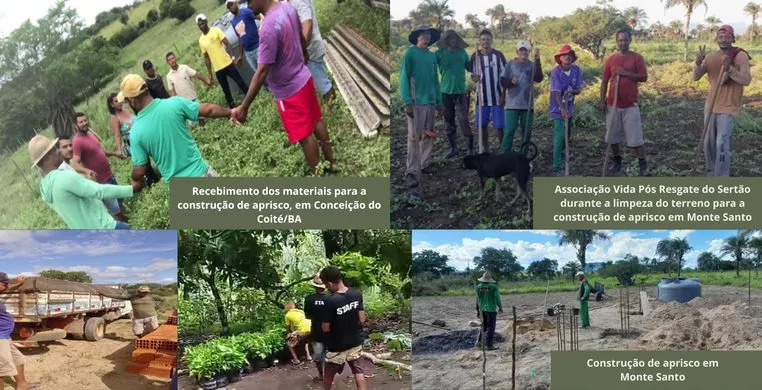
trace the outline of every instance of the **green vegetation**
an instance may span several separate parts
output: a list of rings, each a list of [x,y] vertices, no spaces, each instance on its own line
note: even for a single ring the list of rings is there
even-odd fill
[[[515,44],[520,39],[532,39],[534,48],[539,49],[545,80],[537,85],[533,139],[540,153],[534,163],[534,176],[550,176],[552,157],[552,119],[549,113],[549,73],[555,65],[553,56],[563,44],[571,43],[578,57],[576,64],[581,68],[586,87],[576,98],[570,138],[570,176],[600,176],[604,153],[605,121],[598,111],[603,60],[615,51],[614,31],[622,27],[635,27],[631,49],[643,55],[648,67],[648,81],[640,85],[639,103],[644,130],[645,146],[650,168],[654,176],[693,176],[693,160],[703,128],[703,108],[708,88],[707,77],[696,82],[692,80],[694,54],[702,44],[713,50],[718,47],[713,40],[721,21],[710,17],[705,21],[710,26],[699,26],[697,31],[691,31],[688,43],[689,61],[684,60],[684,21],[677,21],[677,29],[657,23],[646,26],[647,15],[639,9],[622,11],[599,5],[577,10],[561,18],[540,18],[530,22],[529,17],[498,6],[490,9],[490,17],[482,22],[476,14],[468,15],[467,27],[444,15],[443,7],[433,7],[427,2],[411,12],[407,19],[391,21],[392,70],[399,70],[399,60],[408,46],[407,36],[415,25],[442,19],[441,27],[457,30],[470,46],[467,51],[473,53],[477,44],[477,32],[484,27],[491,28],[495,36],[493,46],[511,60],[515,55]],[[531,222],[526,214],[526,204],[519,201],[509,207],[506,201],[494,202],[494,182],[489,180],[483,198],[475,172],[461,169],[460,160],[443,158],[448,151],[443,122],[439,117],[435,125],[441,136],[435,141],[429,173],[422,176],[422,201],[408,202],[404,177],[407,127],[399,91],[399,71],[391,75],[392,91],[392,131],[400,136],[392,138],[392,226],[396,228],[433,228],[437,229],[476,228],[480,229],[531,228]],[[736,32],[737,45],[747,50],[752,58],[752,83],[744,89],[743,108],[734,120],[731,177],[762,176],[762,156],[755,152],[762,144],[762,122],[757,119],[762,116],[762,78],[755,76],[762,73],[762,46],[750,40],[749,33]],[[637,159],[625,152],[623,174],[638,175]],[[504,195],[510,200],[516,187],[512,180],[500,184]],[[490,129],[490,151],[498,147],[494,130]],[[463,154],[466,143],[459,131],[458,140]],[[698,168],[698,175],[704,174],[702,162]],[[474,115],[472,110],[470,117],[473,129]],[[473,111],[473,94],[470,98]]]
[[[248,123],[237,127],[224,119],[208,120],[205,126],[192,129],[202,154],[221,176],[272,177],[305,176],[309,170],[300,147],[289,145],[270,96],[263,92],[250,107]],[[90,93],[78,95],[82,101],[73,108],[88,114],[92,128],[101,138],[106,148],[113,151],[115,142],[108,125],[109,116],[105,104],[108,93],[117,92],[120,78],[129,73],[143,74],[142,61],[150,58],[159,74],[166,75],[169,69],[164,59],[167,52],[174,51],[179,61],[201,72],[206,69],[198,48],[197,40],[200,33],[192,17],[182,22],[170,18],[163,18],[120,50],[109,44],[108,60],[112,70],[103,72],[103,82]],[[5,189],[0,207],[0,226],[27,229],[65,229],[63,222],[39,197],[39,173],[30,167],[26,143],[34,134],[29,122],[29,106],[18,113],[18,123],[9,123],[0,112],[0,140],[7,128],[20,133],[4,144],[10,145],[0,161],[0,182]],[[389,138],[385,133],[373,139],[364,139],[358,131],[348,108],[341,98],[332,103],[322,105],[323,113],[342,175],[360,177],[389,175]],[[363,2],[355,1],[338,4],[331,0],[315,0],[322,34],[327,39],[332,27],[339,23],[357,28],[382,48],[388,47],[388,17],[377,9],[367,7]],[[163,182],[124,202],[132,228],[151,229],[164,229],[169,227],[168,203],[169,193]],[[215,0],[192,0],[190,5],[213,20],[228,11]],[[119,184],[130,183],[131,162],[112,159],[111,165]],[[199,86],[200,101],[225,105],[224,95],[218,85],[210,89]],[[151,8],[138,7],[131,11],[130,21],[134,20],[133,12],[144,10],[143,18],[160,4],[154,1]],[[92,77],[92,73],[72,73],[72,77]],[[43,129],[47,123],[42,119],[36,128]],[[40,133],[52,137],[52,131],[46,130]],[[3,93],[2,98],[13,96]],[[27,97],[34,102],[34,95]],[[235,96],[240,103],[242,96]]]

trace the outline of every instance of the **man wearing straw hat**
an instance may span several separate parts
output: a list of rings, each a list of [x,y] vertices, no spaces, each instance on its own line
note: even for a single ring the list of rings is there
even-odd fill
[[[442,98],[439,80],[437,60],[436,54],[429,50],[430,45],[438,41],[440,37],[440,30],[424,25],[420,25],[410,33],[408,39],[411,44],[405,52],[401,60],[400,79],[400,92],[406,108],[408,127],[406,177],[409,197],[420,199],[419,187],[422,171],[428,167],[434,139],[437,135],[434,129],[436,112],[442,106]]]
[[[151,332],[159,327],[158,318],[158,314],[156,309],[158,304],[157,301],[163,301],[163,297],[149,295],[151,289],[147,286],[139,286],[137,293],[129,298],[133,311],[133,332],[136,336],[141,337]]]
[[[64,221],[70,229],[88,229],[97,230],[130,229],[126,223],[115,220],[109,213],[102,201],[115,199],[126,198],[133,196],[134,186],[124,186],[108,184],[100,184],[81,175],[74,171],[60,168],[64,160],[58,148],[58,139],[52,140],[42,135],[37,135],[29,141],[28,149],[32,163],[32,168],[37,167],[42,170],[42,177],[40,183],[40,190],[42,198]]]
[[[729,25],[722,25],[717,32],[716,39],[719,49],[707,57],[703,46],[696,57],[696,64],[692,78],[697,81],[707,74],[710,86],[705,105],[705,120],[708,124],[704,138],[704,150],[707,176],[729,176],[731,163],[731,138],[733,119],[740,112],[744,86],[748,86],[751,82],[750,63],[750,57],[745,50],[734,46],[735,39],[733,27]],[[723,80],[718,80],[723,73]]]
[[[456,116],[457,116],[462,135],[468,139],[468,154],[473,155],[473,138],[469,124],[469,105],[465,73],[468,67],[469,58],[464,47],[468,46],[455,30],[445,30],[438,44],[439,48],[436,52],[438,66],[441,76],[441,89],[444,111],[443,115],[446,126],[446,133],[450,147],[447,158],[458,156]]]
[[[483,332],[486,336],[486,345],[488,350],[493,350],[497,349],[494,345],[494,339],[497,313],[503,311],[501,301],[500,293],[497,284],[488,271],[485,271],[482,277],[478,281],[476,288],[477,298],[477,314],[481,319]]]
[[[517,57],[507,63],[501,75],[501,83],[504,88],[503,92],[505,108],[505,134],[501,143],[501,153],[513,152],[513,140],[516,130],[520,125],[523,130],[519,131],[523,136],[519,146],[523,149],[525,143],[531,141],[531,136],[534,113],[534,101],[536,97],[532,92],[535,83],[540,83],[544,78],[538,50],[535,48],[534,61],[529,60],[531,45],[529,41],[521,40],[516,47]],[[527,152],[522,149],[522,154]]]
[[[589,283],[584,273],[580,271],[576,275],[580,282],[580,286],[578,292],[578,299],[580,303],[580,320],[582,328],[587,328],[590,326],[589,311],[588,304],[591,288]]]
[[[624,141],[627,147],[631,148],[638,159],[640,176],[651,176],[645,157],[644,139],[638,100],[639,93],[638,83],[647,82],[647,70],[644,58],[639,54],[630,50],[631,34],[630,30],[621,30],[616,33],[616,43],[618,52],[611,55],[605,62],[602,79],[599,109],[606,116],[607,128],[605,139],[607,146],[611,148],[612,156],[608,168],[608,173],[613,174],[620,173],[622,166],[622,158],[619,144]],[[613,107],[615,101],[618,103]]]
[[[553,159],[552,168],[554,175],[559,176],[563,175],[563,153],[570,153],[565,150],[566,137],[570,136],[574,104],[574,97],[580,93],[584,85],[581,69],[575,64],[577,57],[575,52],[567,43],[553,56],[557,65],[551,72],[551,83],[550,112],[554,123],[553,144]]]
[[[314,293],[307,296],[304,301],[304,313],[307,319],[311,321],[310,337],[313,350],[313,356],[319,376],[313,380],[317,382],[322,382],[323,378],[325,357],[325,336],[322,331],[322,321],[326,317],[325,310],[326,289],[319,275],[314,275],[310,283],[314,288]]]

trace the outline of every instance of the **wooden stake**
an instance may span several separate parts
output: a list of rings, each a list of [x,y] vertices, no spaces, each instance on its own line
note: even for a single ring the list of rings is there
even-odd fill
[[[569,165],[569,120],[568,118],[564,120],[565,140],[565,176],[568,177],[569,175],[570,170]]]
[[[613,106],[615,113],[612,117],[615,117],[618,101],[618,92],[620,77],[617,73],[615,80],[615,86]],[[606,145],[606,149],[605,151],[602,172],[602,177],[606,176],[608,156],[609,156],[610,145],[606,142],[606,138],[604,134],[604,142]],[[609,125],[607,122],[607,128]]]
[[[484,312],[481,312],[480,317],[481,315],[481,323],[482,321],[481,332],[483,361],[482,372],[483,386],[483,390],[487,390],[486,383],[486,348],[485,350],[486,341],[484,328],[485,326],[485,320]]]
[[[725,70],[723,69],[720,74],[720,76],[717,83],[717,87],[711,100],[707,116],[706,113],[701,137],[695,153],[694,161],[693,174],[697,172],[698,168],[699,160],[698,161],[700,150],[702,149],[705,137],[710,123],[713,115],[713,109],[715,105],[720,89],[722,85],[721,83],[725,76]]]
[[[548,282],[547,284],[544,304],[543,309],[543,315],[541,325],[541,331],[544,330],[544,319],[547,312],[547,300],[549,289],[549,284],[550,280],[548,277]]]
[[[516,389],[515,373],[516,369],[516,350],[515,346],[516,338],[516,324],[517,320],[516,311],[516,307],[514,306],[512,307],[513,321],[512,344],[512,390]]]
[[[477,84],[477,90],[475,96],[475,116],[478,129],[477,130],[479,141],[479,154],[484,153],[483,131],[483,119],[481,114],[482,108],[479,104],[483,104],[483,100],[481,84],[484,80],[481,78]],[[482,76],[481,71],[481,63],[479,43],[477,39],[476,50],[474,58],[473,70],[475,75]]]

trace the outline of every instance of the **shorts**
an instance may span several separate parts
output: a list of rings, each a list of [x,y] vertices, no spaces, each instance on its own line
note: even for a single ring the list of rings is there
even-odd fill
[[[491,120],[494,128],[499,129],[504,129],[504,118],[505,114],[502,106],[486,106],[484,107],[476,106],[476,110],[480,110],[481,118],[475,116],[474,126],[478,129],[479,121],[481,121],[482,129],[487,128]]]
[[[311,73],[316,89],[320,92],[321,96],[324,95],[331,90],[332,84],[329,76],[327,72],[326,66],[324,60],[324,56],[316,59],[310,59],[306,65]]]
[[[0,378],[7,377],[12,377],[18,374],[16,367],[24,364],[25,360],[23,354],[15,347],[10,339],[0,339]]]
[[[643,133],[639,108],[640,107],[636,106],[625,108],[615,108],[608,105],[606,119],[607,126],[606,139],[606,143],[611,144],[618,144],[625,141],[627,147],[634,148],[644,145]]]
[[[325,362],[326,360],[325,369],[326,373],[341,374],[343,371],[345,364],[348,364],[353,375],[362,374],[363,371],[359,364],[360,360],[360,353],[362,349],[362,346],[358,346],[342,352],[325,352]]]
[[[142,318],[141,319],[135,318],[133,320],[133,333],[138,336],[140,336],[156,329],[159,327],[157,315],[152,317]]]
[[[284,100],[275,100],[275,101],[281,120],[290,143],[293,144],[301,141],[314,132],[316,123],[322,120],[322,113],[318,100],[314,82],[310,79],[299,91]]]
[[[325,347],[323,343],[321,342],[313,342],[311,343],[313,350],[313,360],[316,362],[320,363],[325,362]]]
[[[120,213],[123,205],[123,199],[111,199],[107,200],[102,200],[107,209],[110,215],[114,216]],[[115,185],[119,185],[113,175],[112,177],[103,183],[104,184]]]

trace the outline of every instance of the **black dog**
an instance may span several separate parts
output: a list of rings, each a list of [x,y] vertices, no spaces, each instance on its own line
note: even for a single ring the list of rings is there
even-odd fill
[[[528,192],[527,186],[532,170],[530,163],[537,155],[536,148],[531,142],[527,142],[529,149],[533,149],[534,153],[529,157],[517,152],[510,152],[506,154],[500,154],[484,153],[475,155],[471,155],[464,157],[462,167],[465,169],[477,170],[479,177],[483,197],[483,195],[486,179],[491,178],[496,180],[496,200],[499,200],[500,189],[499,188],[499,179],[504,176],[513,175],[517,182],[519,190],[514,198],[508,205],[512,205],[522,194],[526,198],[530,213],[532,199]]]

